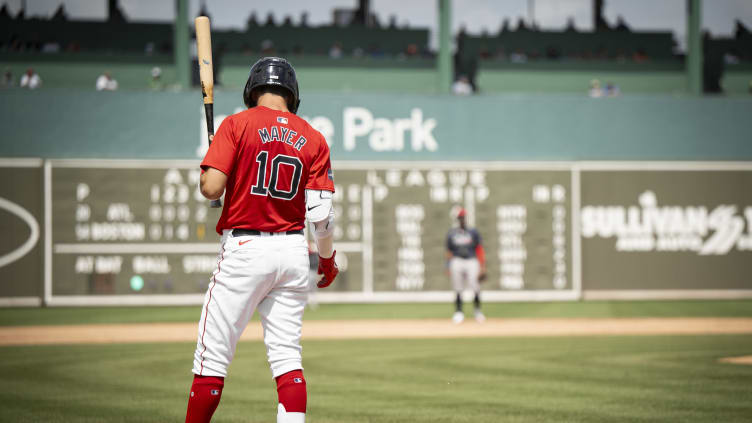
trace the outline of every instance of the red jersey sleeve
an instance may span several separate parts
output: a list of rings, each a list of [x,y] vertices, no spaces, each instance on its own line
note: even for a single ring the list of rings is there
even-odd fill
[[[210,167],[214,168],[229,176],[231,173],[235,163],[237,141],[234,132],[233,120],[229,117],[224,119],[213,139],[204,159],[201,164],[202,170]]]
[[[330,161],[330,150],[322,135],[320,139],[318,154],[314,158],[310,168],[309,177],[305,189],[325,190],[334,192],[334,183],[333,174]]]
[[[482,245],[478,244],[475,249],[476,255],[480,265],[482,266],[485,265],[486,259],[485,251]]]

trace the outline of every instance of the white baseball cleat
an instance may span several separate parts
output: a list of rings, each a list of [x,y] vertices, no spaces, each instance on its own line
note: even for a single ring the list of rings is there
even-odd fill
[[[486,321],[486,317],[484,315],[480,310],[476,310],[475,313],[475,320],[479,323],[483,323]]]
[[[459,324],[463,322],[464,318],[464,314],[465,313],[459,311],[455,312],[452,318],[452,320],[454,324]]]

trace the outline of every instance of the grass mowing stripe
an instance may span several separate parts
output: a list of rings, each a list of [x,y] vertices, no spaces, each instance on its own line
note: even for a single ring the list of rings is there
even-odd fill
[[[540,303],[488,303],[483,306],[484,313],[489,317],[509,318],[630,317],[752,317],[752,300],[739,300],[697,301],[625,301],[552,302]],[[87,307],[35,308],[0,308],[0,326],[112,323],[187,322],[197,322],[201,312],[201,305],[186,307]],[[323,304],[314,310],[305,310],[305,320],[368,319],[394,319],[450,318],[453,311],[453,303],[411,304]],[[472,307],[466,303],[466,314],[471,317]]]
[[[687,336],[511,338],[327,341],[304,341],[304,363],[309,395],[308,420],[312,423],[503,422],[704,422],[709,421],[744,422],[752,415],[752,383],[752,367],[718,363],[718,357],[752,354],[752,336],[722,336]],[[0,348],[0,371],[4,376],[4,388],[0,390],[0,421],[67,421],[150,422],[179,421],[183,418],[191,377],[190,370],[194,343],[11,347]],[[214,422],[274,422],[276,410],[276,389],[267,366],[264,345],[259,342],[241,342],[232,366]]]

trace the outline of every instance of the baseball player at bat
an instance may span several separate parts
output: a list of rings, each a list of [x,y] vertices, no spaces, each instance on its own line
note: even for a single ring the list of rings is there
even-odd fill
[[[225,193],[223,211],[215,229],[221,236],[221,246],[216,267],[207,290],[198,327],[198,337],[193,366],[194,378],[189,397],[186,422],[209,422],[219,403],[227,370],[233,358],[238,340],[255,310],[259,310],[268,360],[278,393],[277,423],[299,423],[305,421],[307,396],[302,364],[300,342],[303,312],[308,297],[309,275],[308,245],[303,233],[306,218],[312,224],[319,254],[318,273],[322,276],[317,285],[320,289],[329,286],[338,274],[332,238],[334,221],[332,202],[334,188],[329,149],[324,137],[296,114],[300,102],[296,72],[284,58],[266,57],[253,64],[242,97],[248,109],[230,116],[222,122],[201,165],[200,192],[211,201]]]
[[[482,240],[477,230],[466,227],[466,213],[465,209],[459,209],[456,215],[458,226],[450,229],[447,235],[447,267],[456,296],[455,301],[455,312],[452,319],[454,323],[459,324],[464,320],[462,293],[466,286],[474,292],[474,298],[475,320],[481,323],[485,321],[485,317],[481,311],[480,292],[480,283],[485,280],[486,274],[485,252],[482,245]]]

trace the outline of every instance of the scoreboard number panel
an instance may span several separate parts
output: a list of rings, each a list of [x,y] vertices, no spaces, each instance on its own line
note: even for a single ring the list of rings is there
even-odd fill
[[[446,233],[456,223],[451,211],[459,206],[468,210],[469,224],[477,228],[483,238],[488,264],[488,281],[483,285],[486,291],[522,293],[532,291],[543,292],[555,291],[570,292],[575,288],[572,279],[571,185],[572,175],[571,170],[506,169],[491,165],[480,166],[476,165],[417,163],[408,164],[338,163],[335,167],[335,203],[338,227],[335,237],[336,246],[343,242],[360,242],[364,251],[372,252],[364,265],[365,292],[403,292],[408,298],[410,293],[447,291],[451,289],[445,270]],[[349,217],[357,217],[361,222],[353,222]],[[359,219],[367,214],[369,219]]]
[[[468,211],[468,223],[480,231],[486,251],[489,276],[483,286],[489,300],[554,293],[553,298],[575,298],[577,293],[572,280],[572,232],[571,171],[564,165],[546,167],[487,163],[443,163],[334,162],[336,228],[334,234],[338,262],[342,271],[330,289],[318,291],[321,299],[334,301],[345,298],[368,301],[378,298],[402,301],[444,298],[451,288],[445,269],[446,233],[455,222],[451,211],[459,205]],[[200,174],[197,161],[121,161],[53,160],[50,178],[51,204],[51,296],[60,297],[180,296],[184,294],[200,300],[216,265],[220,238],[213,230],[221,210],[211,208],[197,189]]]
[[[52,253],[53,295],[179,294],[204,292],[219,252],[219,237],[214,228],[221,209],[212,209],[197,189],[200,173],[198,166],[142,167],[58,167],[52,166]]]

